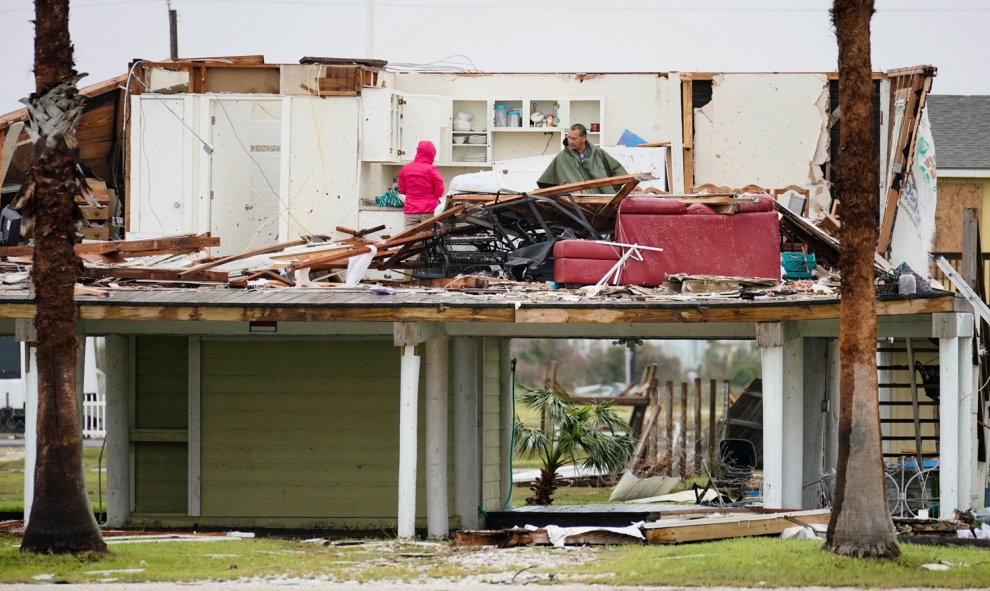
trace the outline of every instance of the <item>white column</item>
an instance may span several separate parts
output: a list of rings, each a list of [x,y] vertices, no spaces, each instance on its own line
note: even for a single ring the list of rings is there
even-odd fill
[[[29,519],[33,502],[35,467],[37,458],[37,422],[38,400],[38,382],[36,349],[28,344],[24,344],[23,368],[25,403],[25,449],[24,472],[24,520],[26,525]]]
[[[445,538],[449,533],[448,479],[447,467],[448,431],[448,344],[446,336],[429,340],[426,344],[426,461],[427,529],[429,538]]]
[[[976,463],[975,436],[976,406],[974,398],[972,355],[973,315],[965,313],[932,314],[933,336],[939,338],[940,397],[939,402],[939,487],[940,519],[950,519],[954,509],[967,509],[983,503],[977,492],[979,486],[973,479]]]
[[[960,508],[960,492],[958,487],[959,475],[959,426],[960,422],[959,395],[959,339],[952,337],[939,338],[940,397],[939,404],[939,493],[940,509],[939,514],[941,519],[950,519],[954,509]]]
[[[453,353],[454,414],[455,464],[455,512],[460,520],[460,529],[476,529],[479,525],[478,512],[477,508],[480,501],[479,464],[478,393],[478,346],[477,339],[473,337],[457,337],[452,339]]]
[[[201,363],[201,337],[195,336],[188,338],[187,369],[188,422],[187,429],[187,512],[189,516],[196,517],[201,516]]]
[[[130,514],[130,489],[129,432],[130,428],[129,364],[128,338],[119,334],[106,337],[105,345],[106,415],[107,497],[107,527],[122,527]]]
[[[398,537],[405,539],[413,538],[415,534],[417,471],[417,422],[419,386],[420,358],[416,353],[414,345],[408,344],[402,346],[400,382],[399,436],[398,531]]]
[[[803,467],[803,369],[804,359],[802,338],[787,334],[783,323],[757,323],[757,342],[761,352],[763,393],[763,424],[764,506],[770,508],[797,508],[801,507]]]
[[[824,447],[825,413],[828,405],[827,400],[827,338],[806,338],[803,345],[804,359],[803,412],[803,471],[800,509],[817,507],[819,486],[804,487],[803,483],[817,483],[823,468],[822,464]]]

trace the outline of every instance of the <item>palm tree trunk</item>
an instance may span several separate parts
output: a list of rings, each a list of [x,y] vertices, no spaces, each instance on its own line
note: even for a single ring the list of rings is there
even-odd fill
[[[872,82],[870,52],[870,22],[874,9],[874,0],[835,0],[832,13],[837,38],[840,99],[840,158],[836,196],[840,201],[842,225],[840,235],[841,308],[840,315],[840,395],[839,450],[835,499],[825,544],[834,553],[851,556],[893,558],[900,555],[885,500],[880,432],[876,357],[876,305],[873,278],[873,255],[877,242],[878,159],[872,137]]]
[[[84,485],[79,407],[76,395],[76,354],[74,290],[79,262],[73,251],[75,237],[74,196],[81,193],[81,180],[76,167],[75,125],[82,110],[82,100],[75,87],[78,77],[73,67],[72,47],[68,29],[69,0],[36,0],[35,76],[36,92],[29,100],[32,134],[35,145],[35,162],[27,181],[32,197],[24,212],[34,217],[35,254],[31,277],[37,310],[35,321],[37,337],[38,405],[38,443],[33,505],[21,550],[44,553],[107,552],[90,508]]]
[[[526,505],[539,505],[546,506],[552,504],[552,498],[556,488],[556,468],[552,469],[542,468],[540,474],[531,488],[532,494],[526,500]]]

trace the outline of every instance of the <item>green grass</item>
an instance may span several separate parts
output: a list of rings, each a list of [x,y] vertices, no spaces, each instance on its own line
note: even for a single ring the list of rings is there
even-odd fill
[[[610,548],[584,569],[588,581],[620,585],[730,586],[735,587],[792,586],[843,586],[881,588],[907,587],[990,588],[990,552],[980,548],[938,547],[901,544],[902,555],[897,561],[878,561],[840,557],[821,550],[821,542],[780,540],[776,538],[744,538],[725,541],[674,546],[627,546]],[[927,571],[921,565],[942,561],[953,564],[948,571]]]
[[[23,511],[24,458],[16,460],[0,462],[0,511],[11,512]],[[98,470],[100,447],[84,447],[83,452],[83,457],[86,487],[94,511],[101,511],[105,510],[107,499],[106,468],[106,457],[103,458],[102,471]],[[102,509],[99,505],[98,491],[98,476],[102,485]]]
[[[324,578],[330,580],[423,582],[433,580],[458,581],[470,576],[476,581],[501,580],[522,568],[543,581],[640,585],[762,587],[807,586],[878,588],[911,587],[990,588],[990,553],[987,549],[901,545],[903,556],[894,562],[843,558],[821,550],[821,542],[754,538],[672,546],[631,545],[577,549],[566,552],[536,547],[507,550],[452,547],[448,545],[371,540],[349,545],[328,547],[285,539],[260,539],[233,541],[112,544],[110,557],[35,556],[18,552],[16,539],[0,535],[0,583],[32,583],[36,575],[53,574],[53,580],[75,583],[114,579],[120,582],[218,580],[295,577]],[[921,568],[924,563],[950,563],[949,571],[933,572]],[[136,573],[92,573],[120,569],[144,569]]]

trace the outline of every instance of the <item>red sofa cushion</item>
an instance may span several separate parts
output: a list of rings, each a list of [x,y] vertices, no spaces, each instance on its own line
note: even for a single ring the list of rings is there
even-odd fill
[[[578,240],[562,240],[555,242],[553,249],[553,255],[555,258],[576,258],[611,261],[613,262],[619,259],[622,253],[620,247],[604,244],[590,240]]]

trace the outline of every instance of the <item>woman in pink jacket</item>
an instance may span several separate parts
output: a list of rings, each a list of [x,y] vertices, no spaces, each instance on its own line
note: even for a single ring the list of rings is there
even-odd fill
[[[443,179],[437,167],[433,165],[437,149],[431,141],[423,140],[418,143],[415,159],[401,169],[398,178],[398,186],[399,192],[405,195],[404,211],[405,217],[405,229],[410,228],[431,218],[444,193],[444,184]]]

